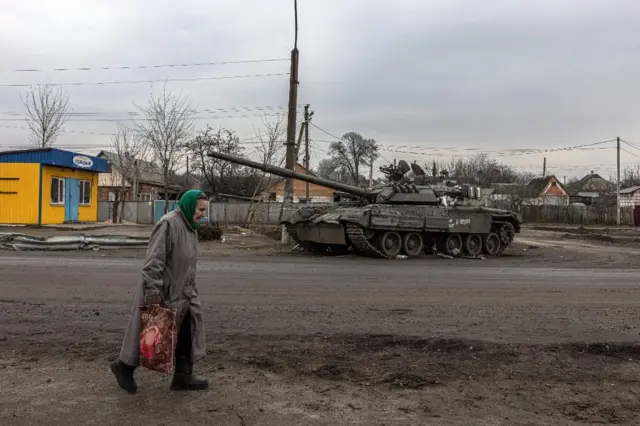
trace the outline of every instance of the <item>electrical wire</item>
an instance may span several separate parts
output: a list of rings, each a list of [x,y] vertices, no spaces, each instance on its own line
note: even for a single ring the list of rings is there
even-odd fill
[[[621,139],[621,141],[629,146],[638,150],[640,150],[640,145],[638,145],[634,143],[627,141]]]
[[[639,159],[640,159],[640,156],[633,153],[623,148],[620,148],[620,150],[626,152],[626,153],[635,157]]]
[[[267,110],[271,111],[276,110],[282,110],[289,107],[286,105],[267,105],[261,106],[256,106],[227,107],[217,108],[208,108],[197,110],[193,109],[189,112],[196,113],[238,112],[249,111],[260,111]],[[144,113],[138,111],[89,111],[81,112],[71,111],[63,114],[70,117],[77,116],[115,116],[121,115],[130,116],[139,116]],[[26,113],[19,111],[0,111],[0,115],[17,116],[23,117]],[[298,104],[295,108],[300,111],[304,105]]]
[[[83,118],[80,117],[76,118],[69,118],[67,122],[83,122],[87,123],[98,122],[111,122],[142,121],[152,121],[155,119],[143,118]],[[282,115],[280,114],[268,114],[253,114],[231,115],[198,116],[191,118],[195,120],[209,120],[232,119],[246,118],[263,117],[273,117]],[[0,118],[0,122],[7,122],[24,121],[24,118]]]
[[[111,136],[115,135],[113,133],[95,132],[80,131],[72,130],[64,130],[64,133],[72,133],[83,134],[100,135],[104,135]],[[23,129],[21,130],[32,130],[28,127],[20,126],[16,126],[0,125],[0,128]]]
[[[601,141],[591,143],[564,147],[543,149],[525,148],[503,149],[464,148],[436,147],[423,147],[403,145],[380,144],[379,147],[386,151],[414,155],[430,155],[439,156],[434,153],[430,153],[397,149],[391,148],[395,146],[399,148],[410,148],[421,150],[434,150],[459,151],[468,151],[493,153],[497,156],[527,155],[529,154],[573,150],[610,149],[610,147],[602,148],[592,148],[595,146],[615,142],[616,139]],[[335,139],[335,141],[325,141],[329,143],[338,142],[344,142],[345,140],[311,122],[312,126]]]
[[[224,65],[233,64],[253,63],[274,62],[278,62],[289,61],[289,58],[275,58],[271,59],[240,60],[234,61],[207,62],[193,63],[183,63],[165,64],[143,65],[121,66],[91,67],[63,68],[54,68],[49,71],[61,72],[64,71],[72,71],[117,70],[115,69],[123,70],[157,68],[166,68],[204,66]],[[35,69],[14,69],[13,72],[44,72],[47,70],[41,69]]]
[[[179,82],[202,81],[206,81],[232,79],[257,78],[262,77],[268,77],[289,75],[288,71],[287,73],[273,73],[263,74],[243,75],[221,76],[186,78],[173,78],[161,79],[139,80],[119,80],[111,81],[89,82],[77,82],[55,83],[45,83],[46,86],[87,86],[100,85],[123,84],[137,84],[144,83],[167,82]],[[27,84],[0,84],[0,87],[30,87],[33,85]]]

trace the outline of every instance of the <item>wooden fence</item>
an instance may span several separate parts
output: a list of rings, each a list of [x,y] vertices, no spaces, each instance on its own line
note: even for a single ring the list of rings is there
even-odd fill
[[[567,206],[557,206],[545,205],[533,206],[521,206],[521,211],[524,223],[558,223],[576,225],[616,225],[617,218],[616,207],[589,207]],[[622,207],[620,216],[622,225],[633,225],[633,207]]]

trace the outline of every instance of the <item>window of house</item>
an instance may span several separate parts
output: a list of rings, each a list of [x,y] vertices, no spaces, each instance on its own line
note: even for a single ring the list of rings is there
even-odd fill
[[[139,194],[138,195],[138,200],[146,202],[151,201],[151,194],[149,193],[141,193]]]
[[[52,177],[51,182],[51,204],[56,205],[65,205],[65,179],[63,178]]]
[[[81,180],[80,183],[79,204],[84,205],[90,205],[91,203],[91,181]]]

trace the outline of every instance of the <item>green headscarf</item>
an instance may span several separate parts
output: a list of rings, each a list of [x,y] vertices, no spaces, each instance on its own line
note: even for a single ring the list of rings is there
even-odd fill
[[[180,199],[177,204],[191,226],[195,230],[199,227],[199,223],[194,222],[193,219],[195,212],[198,198],[203,191],[193,189],[195,190],[190,190],[184,193]]]

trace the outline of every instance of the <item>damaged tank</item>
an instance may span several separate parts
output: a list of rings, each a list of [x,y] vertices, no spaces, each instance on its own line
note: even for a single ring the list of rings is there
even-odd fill
[[[340,254],[352,250],[363,256],[382,258],[392,258],[400,254],[413,257],[426,253],[440,252],[452,256],[499,256],[514,240],[515,234],[520,232],[522,220],[520,215],[512,211],[485,207],[481,203],[481,188],[460,184],[448,178],[446,172],[441,172],[440,176],[428,176],[420,166],[401,161],[396,165],[379,168],[387,177],[388,183],[367,189],[332,181],[309,175],[300,174],[288,169],[260,163],[220,152],[208,152],[209,156],[222,160],[240,164],[272,174],[320,185],[334,190],[334,204],[315,206],[305,205],[298,208],[281,222],[293,240],[310,252]],[[409,171],[413,171],[413,177],[407,177]]]

